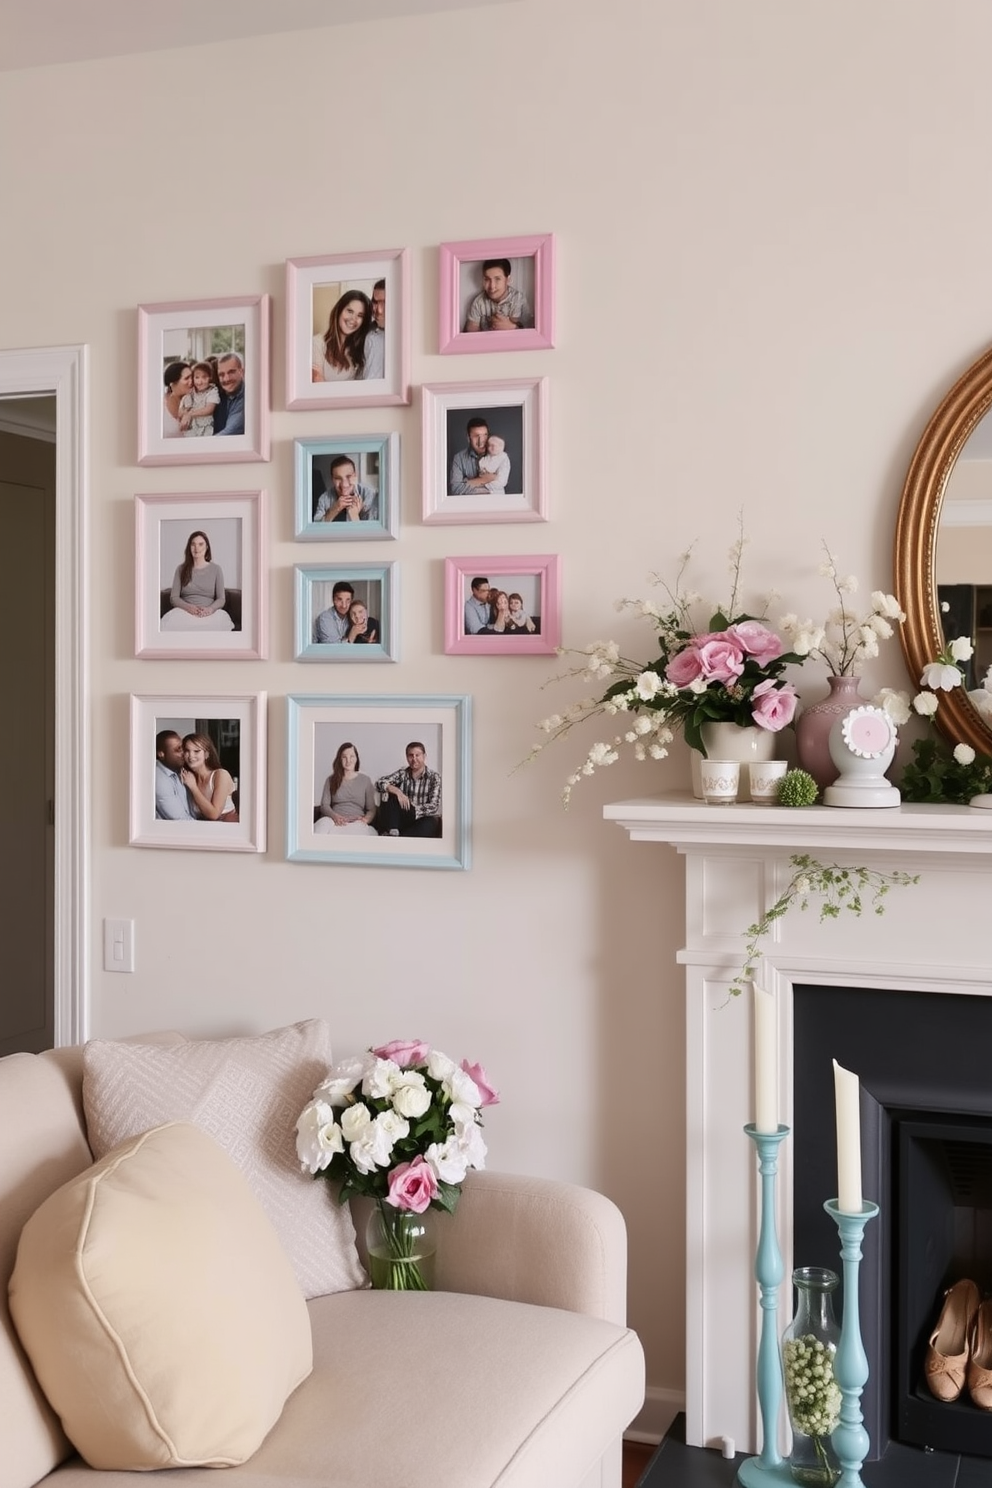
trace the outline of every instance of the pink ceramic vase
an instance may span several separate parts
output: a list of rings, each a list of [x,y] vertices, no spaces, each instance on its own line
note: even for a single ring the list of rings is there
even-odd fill
[[[829,734],[835,722],[866,702],[859,690],[859,678],[852,676],[829,675],[829,692],[826,698],[803,709],[797,720],[795,727],[798,760],[800,767],[810,774],[821,790],[837,781],[839,772],[829,753]]]

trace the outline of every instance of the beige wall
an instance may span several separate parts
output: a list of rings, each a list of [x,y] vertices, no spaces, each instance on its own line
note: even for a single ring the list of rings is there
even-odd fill
[[[614,597],[644,593],[648,569],[673,574],[677,553],[699,535],[700,585],[720,598],[739,509],[751,537],[748,592],[778,588],[784,608],[822,615],[831,599],[816,570],[824,537],[866,589],[890,584],[893,525],[903,474],[929,411],[992,336],[992,198],[982,190],[992,129],[992,10],[982,0],[810,3],[725,0],[523,0],[512,5],[0,76],[2,341],[8,347],[88,342],[92,365],[89,642],[92,691],[92,1031],[107,1036],[168,1024],[207,1034],[326,1014],[341,1050],[413,1033],[488,1064],[505,1098],[487,1124],[493,1163],[597,1184],[622,1204],[631,1232],[631,1318],[646,1339],[652,1387],[679,1390],[683,1381],[683,1013],[680,969],[682,865],[672,851],[631,843],[599,819],[602,801],[688,782],[682,748],[665,765],[624,764],[581,786],[566,816],[557,793],[591,738],[510,774],[533,740],[532,722],[575,694],[540,686],[555,668],[542,660],[443,656],[441,593],[445,554],[561,552],[567,645],[611,635],[643,649],[647,629],[614,614]],[[549,375],[551,519],[547,526],[424,528],[419,521],[420,409],[285,413],[283,268],[286,257],[408,245],[413,263],[413,382]],[[287,693],[372,689],[474,696],[474,865],[468,874],[290,865],[284,862]],[[324,555],[292,541],[292,438],[395,428],[403,433],[403,529],[387,556],[402,563],[403,661],[394,667],[301,667],[292,658],[292,565]],[[263,665],[133,660],[133,493],[255,487],[271,493],[271,659]],[[263,292],[275,299],[272,464],[181,470],[135,468],[136,304]],[[128,693],[268,690],[270,851],[259,858],[127,848]],[[558,344],[555,351],[461,358],[436,356],[437,246],[442,240],[550,230],[559,237]],[[98,961],[103,915],[137,920],[137,972],[105,975]],[[894,644],[869,680],[906,685]],[[746,1008],[725,1009],[740,1024],[745,1059]]]

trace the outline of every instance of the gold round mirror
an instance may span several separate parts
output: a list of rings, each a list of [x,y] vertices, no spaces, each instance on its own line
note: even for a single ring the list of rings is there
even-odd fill
[[[899,633],[912,682],[917,686],[924,666],[935,659],[948,640],[968,634],[976,645],[963,688],[940,694],[936,724],[950,740],[968,743],[981,753],[992,753],[992,696],[980,688],[992,658],[992,416],[992,353],[990,349],[956,382],[930,419],[911,462],[902,494],[895,537],[895,579],[897,593],[907,618]]]

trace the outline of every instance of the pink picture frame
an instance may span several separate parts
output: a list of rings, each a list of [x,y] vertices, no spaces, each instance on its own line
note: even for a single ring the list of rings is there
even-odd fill
[[[286,261],[286,405],[289,410],[347,408],[410,404],[409,265],[406,248],[292,258]],[[364,327],[342,327],[343,344],[329,356],[342,356],[341,370],[319,352],[318,339],[323,331],[329,334],[335,310],[348,308],[349,296],[366,307]],[[357,376],[348,355],[354,349],[347,338],[356,329],[361,332],[361,353],[353,357],[362,374]],[[361,366],[373,331],[379,341],[375,359]],[[373,304],[381,292],[381,309]]]
[[[495,239],[452,242],[440,244],[439,351],[443,354],[457,354],[548,349],[554,347],[555,289],[555,242],[553,234],[536,234]],[[507,310],[524,314],[520,324],[511,329],[488,328],[483,266],[492,259],[510,264],[509,276],[500,270],[500,287],[506,291]],[[479,321],[472,320],[471,311],[478,300]],[[467,330],[468,325],[478,323],[479,329]]]
[[[197,301],[166,302],[138,305],[138,399],[137,464],[144,466],[208,464],[268,461],[270,457],[269,409],[270,401],[270,298],[266,295]],[[213,384],[200,389],[194,381],[198,369],[213,367]],[[200,392],[213,400],[182,410],[182,400]]]
[[[558,554],[514,555],[450,557],[445,560],[445,653],[451,655],[555,655],[561,640],[561,599],[560,558]],[[499,593],[520,601],[510,610],[494,597]]]

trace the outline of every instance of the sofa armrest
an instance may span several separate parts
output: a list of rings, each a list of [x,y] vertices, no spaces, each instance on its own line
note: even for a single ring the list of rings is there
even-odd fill
[[[474,1170],[467,1175],[454,1216],[438,1215],[437,1288],[543,1305],[603,1318],[623,1326],[626,1319],[626,1226],[620,1211],[607,1197],[589,1189],[550,1179]]]

